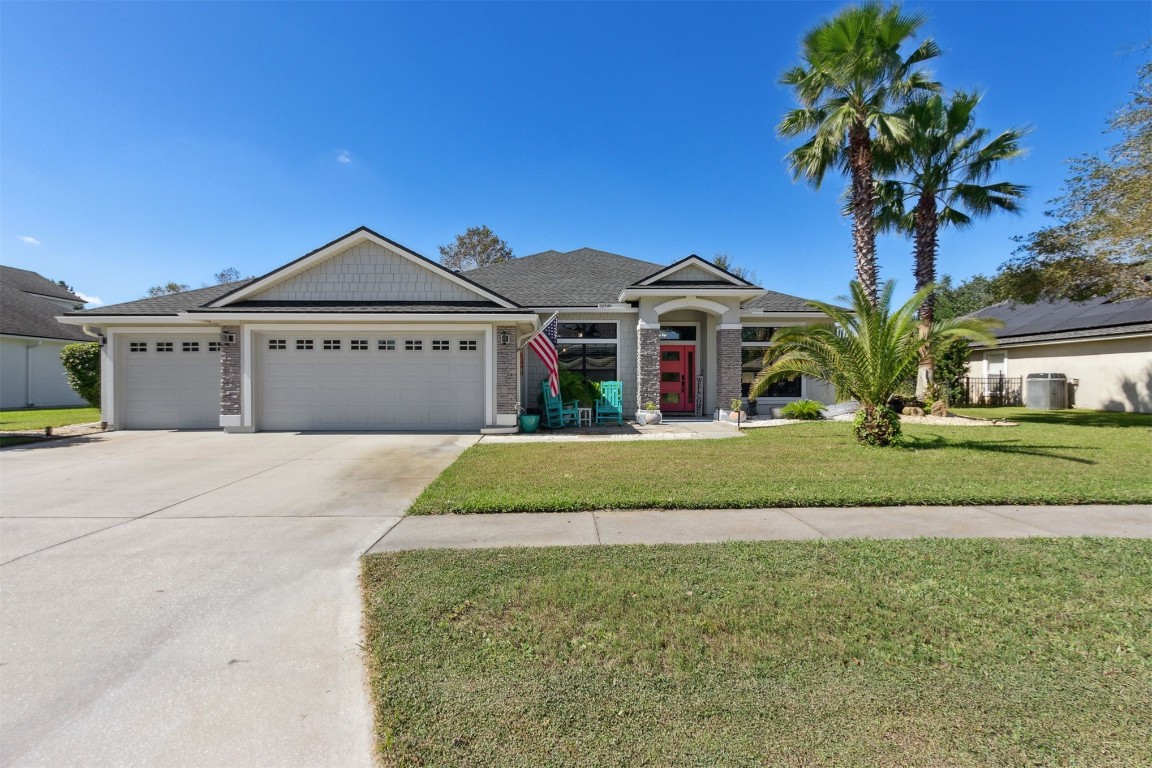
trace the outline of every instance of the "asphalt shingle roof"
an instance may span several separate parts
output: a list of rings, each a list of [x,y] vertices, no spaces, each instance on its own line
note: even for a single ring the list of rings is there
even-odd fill
[[[261,313],[282,312],[317,313],[446,313],[455,314],[505,312],[533,313],[528,309],[512,310],[490,301],[460,302],[442,303],[396,302],[386,303],[367,301],[253,301],[244,301],[218,308],[200,308],[189,311],[203,314],[241,312]]]
[[[583,248],[565,253],[552,250],[518,258],[465,272],[464,276],[523,306],[539,307],[594,306],[603,303],[615,303],[624,288],[664,267],[656,264],[589,248]]]
[[[64,309],[52,301],[29,294],[8,283],[0,283],[0,332],[9,335],[43,338],[82,341],[92,341],[93,339],[84,334],[81,328],[61,324],[55,317],[65,313]]]
[[[809,304],[807,299],[766,289],[763,295],[742,303],[742,308],[772,312],[810,312],[819,314],[819,310],[817,310]]]
[[[990,306],[973,313],[974,317],[995,318],[1005,323],[1004,327],[993,331],[996,337],[1006,339],[1016,337],[1109,329],[1152,322],[1152,299],[1145,298],[1115,301],[1102,297],[1082,302],[1062,301],[1019,304],[1002,303]],[[1093,334],[1078,333],[1077,337],[1082,338]]]
[[[65,288],[35,272],[17,268],[0,265],[0,284],[6,285],[27,293],[69,300],[79,304],[84,303],[83,299]]]
[[[204,288],[105,306],[83,312],[66,314],[79,315],[89,314],[104,315],[173,315],[200,307],[231,291],[248,284],[252,280],[245,280],[211,286]]]

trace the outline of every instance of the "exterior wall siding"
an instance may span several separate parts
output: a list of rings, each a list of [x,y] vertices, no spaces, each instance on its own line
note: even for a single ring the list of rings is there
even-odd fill
[[[1099,339],[1069,343],[1059,343],[1030,346],[1003,346],[994,351],[1006,353],[1006,377],[1025,378],[1032,373],[1063,373],[1070,379],[1078,379],[1078,385],[1069,387],[1069,400],[1075,407],[1094,410],[1152,413],[1152,337],[1145,336],[1122,339]],[[985,376],[984,352],[978,351],[972,354],[969,364],[970,376],[981,377]]]
[[[496,414],[501,415],[517,415],[517,404],[520,399],[518,389],[518,362],[517,343],[518,329],[514,326],[496,326]],[[509,334],[510,340],[508,344],[500,344],[501,334]]]
[[[688,265],[662,278],[658,283],[670,282],[709,282],[721,279],[716,275],[701,268],[696,266]]]
[[[236,416],[241,414],[241,351],[242,337],[240,326],[223,326],[220,332],[234,334],[234,341],[230,343],[221,343],[221,353],[220,415]]]
[[[256,300],[313,301],[421,301],[433,303],[452,301],[480,301],[482,296],[439,275],[422,265],[371,242],[363,242],[329,258],[304,272],[281,282],[249,298]]]
[[[60,352],[67,345],[78,342],[20,337],[5,337],[0,342],[0,408],[21,408],[33,405],[40,407],[58,407],[86,404],[68,385],[64,369],[60,359]]]

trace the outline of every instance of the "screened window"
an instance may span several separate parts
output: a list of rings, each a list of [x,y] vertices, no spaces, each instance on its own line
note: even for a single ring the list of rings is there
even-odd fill
[[[617,380],[617,346],[613,344],[562,343],[557,346],[560,365],[565,368],[580,373],[592,381],[604,381]]]
[[[568,323],[558,323],[557,328],[557,335],[559,339],[617,339],[617,323],[573,323]]]
[[[286,350],[287,346],[287,343],[285,339],[268,339],[268,350]],[[299,340],[297,343],[297,349],[301,349]]]

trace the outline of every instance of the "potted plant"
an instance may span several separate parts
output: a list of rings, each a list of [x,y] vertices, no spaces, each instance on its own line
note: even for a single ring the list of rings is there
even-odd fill
[[[731,409],[728,415],[729,421],[739,424],[742,420],[746,420],[743,413],[743,400],[740,398],[735,398],[730,402]]]
[[[539,426],[540,416],[538,413],[534,414],[525,412],[524,409],[517,404],[519,415],[519,422],[521,431],[525,433],[532,433],[536,432]]]
[[[635,415],[635,420],[639,425],[656,424],[661,423],[662,415],[657,406],[653,401],[647,401],[643,408],[638,410]]]

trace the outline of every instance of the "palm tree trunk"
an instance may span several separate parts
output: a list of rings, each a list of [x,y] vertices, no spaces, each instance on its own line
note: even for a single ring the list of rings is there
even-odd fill
[[[914,273],[917,291],[935,281],[935,264],[938,247],[938,217],[935,197],[928,192],[920,195],[914,214],[915,246],[915,262]],[[921,351],[921,360],[918,372],[916,388],[917,398],[923,400],[929,387],[933,380],[934,362],[930,347],[926,344]],[[919,311],[919,333],[921,339],[927,339],[934,319],[934,291],[927,296]]]
[[[857,278],[873,306],[878,305],[878,285],[876,253],[875,184],[872,173],[872,148],[868,129],[861,120],[850,129],[848,152],[852,183],[853,235],[855,249]]]

